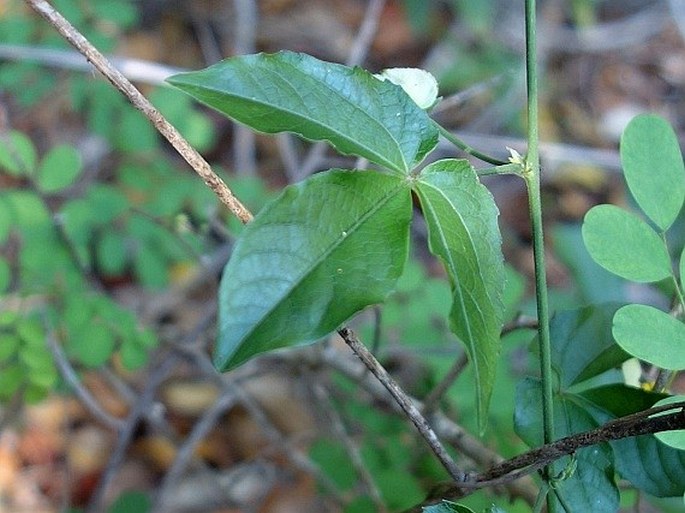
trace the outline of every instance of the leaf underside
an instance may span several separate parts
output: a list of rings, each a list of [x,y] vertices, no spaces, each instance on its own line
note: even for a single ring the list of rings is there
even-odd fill
[[[175,75],[167,81],[203,103],[256,130],[264,133],[293,132],[309,140],[326,140],[342,153],[361,156],[379,165],[400,173],[408,173],[437,144],[438,131],[426,113],[416,105],[400,87],[387,81],[379,80],[365,70],[322,61],[305,54],[284,51],[274,54],[255,54],[227,59],[203,70]]]
[[[502,301],[505,273],[503,258],[501,254],[501,238],[497,222],[498,210],[490,193],[478,180],[475,171],[466,160],[442,160],[429,165],[421,172],[415,187],[428,228],[430,251],[443,262],[450,279],[453,302],[449,316],[451,329],[465,345],[474,368],[476,378],[477,406],[480,430],[485,428],[489,403],[494,381],[500,346],[500,334],[504,307]]]
[[[409,224],[412,211],[409,183],[401,177],[361,171],[332,170],[316,175],[300,184],[287,187],[280,196],[261,211],[245,229],[223,274],[219,296],[219,338],[214,357],[215,365],[221,370],[229,370],[255,355],[266,351],[315,341],[331,332],[355,313],[369,305],[383,301],[402,272],[408,253]]]

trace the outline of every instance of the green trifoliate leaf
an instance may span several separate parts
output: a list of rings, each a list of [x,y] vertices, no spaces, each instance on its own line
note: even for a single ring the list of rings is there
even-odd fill
[[[430,118],[402,89],[391,83],[378,80],[365,70],[321,61],[305,54],[280,52],[275,54],[258,54],[227,59],[204,70],[172,76],[168,81],[200,101],[257,130],[266,133],[293,132],[309,140],[327,140],[341,153],[361,156],[379,165],[401,173],[408,173],[437,144],[438,132]]]
[[[442,260],[447,271],[452,289],[453,302],[449,316],[451,329],[465,345],[474,368],[476,384],[479,424],[481,430],[485,429],[488,408],[494,382],[500,343],[500,333],[504,309],[502,301],[505,273],[501,247],[501,238],[497,222],[498,210],[490,193],[479,181],[472,166],[466,160],[442,160],[427,166],[420,174],[415,186],[429,231],[429,244],[431,252]]]
[[[332,170],[314,176],[300,184],[287,187],[278,198],[264,208],[244,230],[224,271],[220,287],[219,304],[220,334],[214,357],[216,367],[227,371],[261,352],[315,341],[331,332],[351,316],[368,305],[383,301],[401,274],[407,257],[409,228],[412,210],[409,184],[406,178],[372,172]]]
[[[620,149],[621,160],[624,170],[625,177],[631,192],[640,207],[659,228],[664,231],[670,227],[680,211],[685,200],[685,168],[676,135],[667,121],[655,115],[645,114],[636,117],[628,124],[622,135]]]
[[[628,353],[642,360],[662,368],[672,370],[678,370],[685,369],[685,324],[664,312],[653,307],[645,305],[634,304],[624,306],[614,314],[612,331],[617,343]]]
[[[598,205],[590,210],[585,216],[582,229],[582,234],[587,250],[595,261],[610,272],[627,279],[638,282],[656,282],[671,276],[671,266],[670,259],[663,242],[657,233],[645,222],[635,215],[612,205]]]

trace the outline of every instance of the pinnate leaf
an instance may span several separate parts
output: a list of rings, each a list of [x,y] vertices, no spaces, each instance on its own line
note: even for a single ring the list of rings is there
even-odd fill
[[[452,288],[452,306],[449,316],[451,329],[466,346],[475,372],[479,423],[482,431],[484,427],[494,380],[500,346],[500,333],[504,309],[502,301],[505,273],[501,248],[501,238],[497,222],[498,210],[490,193],[479,181],[471,165],[466,160],[440,160],[426,167],[421,173],[415,186],[429,231],[429,246],[432,253],[440,258],[446,268]]]
[[[665,369],[676,370],[685,369],[685,324],[664,312],[653,307],[645,305],[634,304],[621,307],[614,316],[612,332],[617,343],[627,352],[640,359]]]
[[[379,165],[406,174],[437,144],[438,132],[428,115],[397,85],[379,80],[365,70],[322,61],[304,54],[283,51],[275,54],[257,54],[228,59],[203,70],[175,75],[167,81],[204,103],[258,131],[268,133],[293,132],[309,140],[327,140],[341,153],[362,156]]]
[[[592,208],[585,216],[582,231],[583,240],[592,258],[603,267],[617,275],[636,282],[655,282],[666,278],[671,275],[671,266],[670,259],[664,244],[657,233],[645,222],[633,214],[613,205],[599,205]]]
[[[315,175],[303,183],[287,187],[280,196],[262,210],[244,230],[224,271],[220,287],[219,300],[220,334],[213,360],[218,369],[227,370],[262,352],[317,340],[335,329],[352,315],[368,305],[383,301],[402,272],[408,253],[408,230],[412,211],[409,182],[403,177],[360,171],[333,170]]]
[[[620,149],[621,160],[626,180],[631,193],[640,207],[655,224],[662,230],[668,229],[676,218],[685,200],[685,168],[676,135],[667,121],[655,115],[644,114],[636,117],[628,124],[622,135]]]

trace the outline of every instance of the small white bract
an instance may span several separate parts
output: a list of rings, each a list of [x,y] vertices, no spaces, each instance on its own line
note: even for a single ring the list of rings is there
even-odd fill
[[[424,109],[428,109],[434,105],[437,99],[438,93],[438,82],[432,74],[422,69],[416,68],[391,68],[383,70],[380,74],[373,75],[381,81],[387,80],[402,87],[405,91],[420,108]]]
[[[518,164],[522,166],[525,166],[525,160],[518,151],[512,148],[507,146],[507,150],[509,150],[510,154],[508,161],[513,164]]]

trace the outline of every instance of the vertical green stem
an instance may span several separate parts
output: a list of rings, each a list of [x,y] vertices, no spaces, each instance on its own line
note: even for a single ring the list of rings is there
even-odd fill
[[[542,407],[544,443],[551,443],[554,439],[553,408],[553,378],[551,364],[551,351],[549,327],[549,316],[544,251],[540,183],[540,171],[538,145],[539,136],[538,123],[538,104],[536,32],[536,0],[526,0],[525,5],[526,31],[526,73],[528,100],[528,131],[527,135],[528,151],[524,176],[528,190],[530,215],[532,224],[538,324],[540,363],[543,401]],[[555,504],[552,500],[552,494],[548,494],[548,510],[553,511]]]

